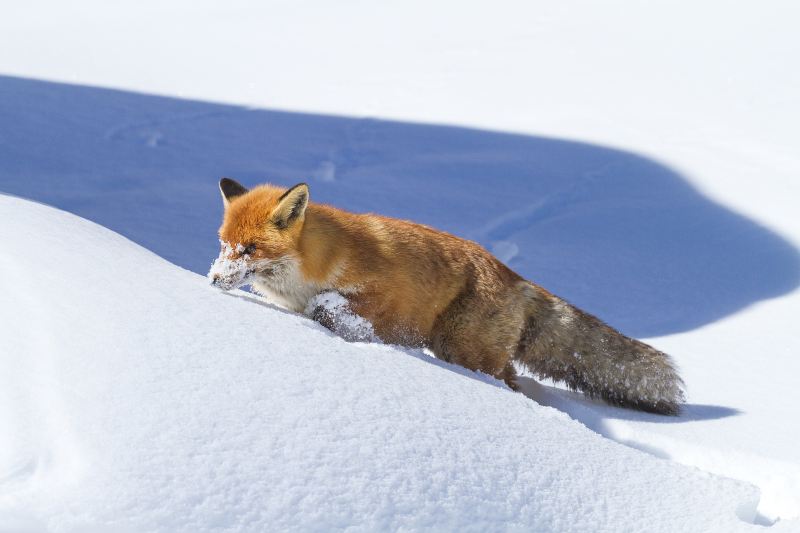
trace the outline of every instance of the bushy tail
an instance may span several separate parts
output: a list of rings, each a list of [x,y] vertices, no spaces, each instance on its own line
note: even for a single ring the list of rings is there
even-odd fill
[[[528,290],[529,311],[515,358],[538,376],[564,382],[570,389],[581,391],[593,398],[599,398],[611,404],[662,414],[677,415],[684,398],[682,380],[669,356],[644,343],[625,336],[593,316],[580,310],[531,283]]]

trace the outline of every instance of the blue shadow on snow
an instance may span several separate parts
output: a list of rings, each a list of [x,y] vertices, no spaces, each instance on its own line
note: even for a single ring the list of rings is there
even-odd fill
[[[481,242],[522,275],[600,317],[631,336],[648,337],[689,330],[714,321],[755,302],[794,290],[800,281],[800,255],[783,237],[703,196],[674,170],[637,154],[579,142],[451,127],[262,110],[0,76],[0,190],[53,205],[104,225],[185,268],[204,274],[218,250],[216,231],[223,211],[216,186],[219,176],[231,176],[250,186],[267,181],[283,185],[308,181],[313,199],[358,212],[368,211],[414,220]]]

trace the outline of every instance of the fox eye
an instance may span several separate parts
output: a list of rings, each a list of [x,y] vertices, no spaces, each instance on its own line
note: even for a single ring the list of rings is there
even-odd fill
[[[243,253],[243,254],[252,255],[256,250],[256,246],[253,244],[249,244],[244,248]]]

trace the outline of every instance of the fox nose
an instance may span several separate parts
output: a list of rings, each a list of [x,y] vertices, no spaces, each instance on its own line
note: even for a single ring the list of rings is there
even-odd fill
[[[218,282],[220,278],[220,275],[218,274],[214,274],[212,278],[211,283],[213,285],[217,285]]]

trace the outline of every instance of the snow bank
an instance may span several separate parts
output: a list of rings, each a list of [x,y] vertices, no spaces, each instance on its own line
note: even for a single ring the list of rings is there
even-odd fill
[[[496,4],[408,1],[398,4],[247,2],[82,2],[81,6],[49,0],[17,3],[0,18],[0,47],[16,52],[0,55],[0,73],[144,91],[149,95],[0,77],[0,167],[0,190],[53,204],[116,230],[174,263],[205,274],[221,207],[215,184],[220,175],[236,176],[249,185],[268,180],[287,185],[310,180],[313,198],[351,209],[414,219],[479,241],[524,275],[674,356],[683,371],[689,403],[683,416],[670,422],[582,401],[582,397],[539,386],[527,392],[609,438],[660,457],[759,485],[761,522],[800,516],[800,422],[797,412],[800,338],[795,323],[800,311],[799,135],[800,69],[796,69],[798,3],[664,2],[503,2]],[[35,401],[13,388],[0,391],[0,492],[27,485],[35,472],[78,472],[81,445],[67,414],[84,404],[62,405],[51,382],[71,390],[61,375],[67,356],[14,361],[10,381],[27,370],[38,377]],[[77,332],[93,332],[97,326],[72,316],[74,304],[84,316],[91,300],[77,289],[97,289],[95,267],[70,270],[78,301],[42,296],[55,308],[33,312],[31,299],[46,293],[50,273],[9,268],[3,261],[4,284],[16,284],[1,296],[4,332],[23,322],[16,311],[56,329],[35,339],[29,331],[1,341],[22,354],[50,353]],[[160,331],[185,315],[211,328],[210,305],[194,311],[150,299],[154,308],[170,310],[169,320],[133,322],[136,338],[121,333],[120,318],[87,342],[86,354],[114,354],[114,336],[137,345],[162,343],[141,327]],[[114,296],[149,294],[138,285],[150,281],[171,299],[188,292],[150,279],[151,265],[125,282],[107,283]],[[158,357],[216,346],[208,334],[178,328],[173,351],[145,346]],[[13,237],[14,254],[53,263],[25,231]],[[276,109],[336,113],[339,117],[279,112],[159,97],[153,93]],[[482,130],[400,123],[361,117],[472,125]],[[15,431],[28,412],[41,419],[24,431]],[[32,453],[6,460],[28,438]],[[90,315],[102,319],[115,301]],[[136,498],[117,497],[117,509]],[[0,229],[6,229],[6,211],[0,211]],[[784,519],[774,529],[792,527]]]
[[[0,531],[255,531],[347,528],[364,530],[411,529],[578,531],[742,531],[751,529],[759,496],[754,487],[660,460],[605,439],[552,408],[542,407],[492,380],[414,353],[383,345],[348,344],[307,319],[285,312],[245,293],[220,293],[200,276],[178,268],[106,229],[52,208],[4,196],[0,198],[0,281],[3,297],[0,304],[0,452]]]
[[[373,211],[423,222],[478,240],[510,262],[512,268],[634,336],[661,336],[694,329],[691,333],[648,340],[677,359],[687,386],[690,417],[682,416],[675,423],[630,416],[629,412],[597,407],[572,409],[572,396],[557,407],[610,438],[704,470],[753,483],[763,489],[759,510],[765,522],[800,517],[800,422],[795,409],[800,361],[793,317],[800,315],[800,256],[793,242],[709,199],[674,170],[634,154],[581,143],[447,127],[272,112],[120,92],[0,77],[0,114],[9,125],[0,144],[0,189],[62,207],[121,233],[176,264],[204,274],[216,246],[221,204],[215,182],[221,174],[244,175],[252,185],[269,177],[288,185],[307,178],[321,159],[333,157],[341,163],[336,181],[312,183],[312,198],[357,211]],[[773,171],[757,177],[763,213],[795,217],[796,208],[778,209],[782,200],[797,197]],[[718,169],[712,174],[734,191],[747,190],[753,181],[741,173],[749,164],[713,157]],[[242,282],[240,266],[222,264],[235,283]],[[779,228],[800,243],[796,222]],[[162,139],[155,149],[147,140],[156,130]],[[791,165],[771,168],[796,177]]]

